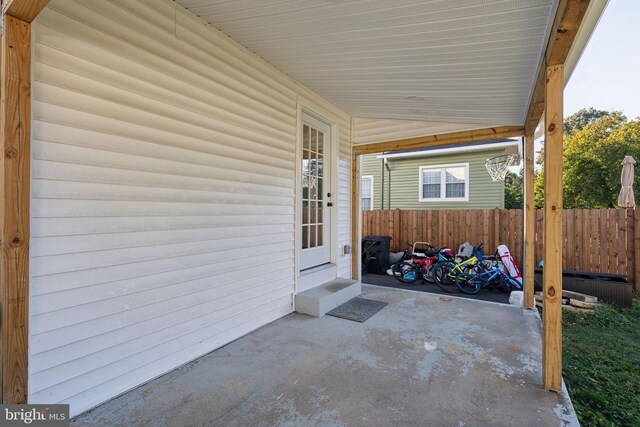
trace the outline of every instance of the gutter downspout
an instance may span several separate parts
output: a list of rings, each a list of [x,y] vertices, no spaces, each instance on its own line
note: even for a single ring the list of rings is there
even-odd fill
[[[384,210],[384,190],[385,176],[384,171],[385,159],[382,159],[381,164],[381,210]]]
[[[388,172],[388,208],[390,211],[391,207],[391,173],[390,168],[388,162],[388,161],[385,157],[384,161],[384,165],[386,168]]]

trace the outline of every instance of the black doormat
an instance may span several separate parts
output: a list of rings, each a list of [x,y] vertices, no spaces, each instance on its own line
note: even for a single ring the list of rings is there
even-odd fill
[[[362,323],[364,322],[375,314],[389,303],[356,297],[334,309],[326,313],[328,315]]]

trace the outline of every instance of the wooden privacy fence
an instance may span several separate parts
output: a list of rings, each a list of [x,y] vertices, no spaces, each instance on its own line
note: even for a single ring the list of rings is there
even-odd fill
[[[490,209],[486,210],[388,210],[364,211],[362,221],[362,236],[385,235],[392,237],[391,244],[392,251],[401,251],[407,248],[406,242],[427,241],[437,247],[447,246],[456,251],[461,243],[468,241],[475,245],[484,242],[485,254],[492,254],[499,244],[507,244],[518,264],[522,265],[523,241],[523,210]],[[633,277],[637,290],[640,284],[640,209],[563,209],[563,269],[628,275]],[[543,256],[543,210],[536,210],[535,260],[537,265]]]

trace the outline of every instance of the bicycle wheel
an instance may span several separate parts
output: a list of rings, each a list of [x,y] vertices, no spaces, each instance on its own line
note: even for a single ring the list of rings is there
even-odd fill
[[[438,264],[433,263],[429,266],[426,271],[423,275],[423,280],[429,283],[435,283],[436,281],[435,277],[436,271]]]
[[[507,293],[512,291],[515,290],[522,290],[522,287],[519,282],[514,279],[510,277],[505,275],[501,275],[500,278],[500,284],[499,289],[503,292]]]
[[[455,279],[454,281],[449,274],[451,270],[455,264],[447,262],[438,264],[434,268],[434,272],[433,274],[436,285],[446,292],[453,292],[455,283]]]
[[[393,272],[394,277],[402,283],[409,284],[414,283],[421,275],[416,265],[412,263],[404,261],[406,262],[397,263],[394,267]]]
[[[460,291],[467,294],[472,295],[478,294],[481,288],[481,280],[479,279],[471,273],[460,273],[456,278],[456,284]]]
[[[503,293],[509,293],[511,289],[510,288],[511,285],[506,277],[507,276],[501,275],[500,277],[499,284],[497,288]]]

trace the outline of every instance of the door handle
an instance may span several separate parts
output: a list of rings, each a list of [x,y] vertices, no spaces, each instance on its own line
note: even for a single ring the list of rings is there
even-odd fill
[[[327,205],[328,207],[332,207],[333,205],[333,203],[332,202],[328,202]]]
[[[329,193],[331,192],[327,193],[327,197],[331,198],[329,197],[331,197],[331,193]]]

